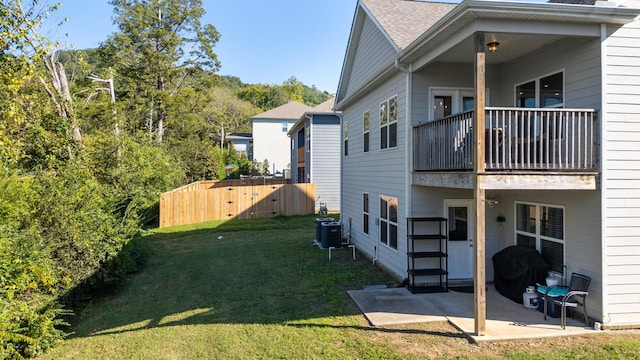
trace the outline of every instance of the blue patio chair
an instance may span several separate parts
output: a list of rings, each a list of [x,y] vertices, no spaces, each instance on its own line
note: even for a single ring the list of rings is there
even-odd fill
[[[564,285],[552,286],[547,287],[543,285],[538,286],[538,292],[544,295],[544,319],[547,320],[547,304],[550,300],[552,303],[561,307],[561,325],[564,330],[566,327],[566,308],[573,308],[582,307],[585,323],[589,324],[586,306],[586,297],[588,294],[588,289],[591,280],[590,277],[576,273],[572,273],[569,286]]]

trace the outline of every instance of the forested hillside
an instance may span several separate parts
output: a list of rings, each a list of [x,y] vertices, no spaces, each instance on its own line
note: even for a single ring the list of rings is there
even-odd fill
[[[201,0],[154,2],[146,0],[112,0],[117,31],[96,49],[73,51],[60,51],[37,31],[44,15],[55,11],[57,6],[38,1],[9,0],[0,3],[0,358],[30,357],[41,353],[64,337],[63,315],[91,298],[96,290],[113,289],[123,274],[140,269],[144,262],[144,254],[133,239],[145,228],[156,224],[159,194],[192,181],[225,177],[225,164],[236,163],[238,171],[253,173],[259,171],[246,159],[240,159],[224,145],[223,134],[231,132],[250,132],[250,116],[293,100],[315,105],[329,98],[329,94],[304,85],[293,76],[279,85],[245,84],[238,78],[217,76],[219,65],[214,49],[220,35],[214,26],[199,22],[204,12]]]

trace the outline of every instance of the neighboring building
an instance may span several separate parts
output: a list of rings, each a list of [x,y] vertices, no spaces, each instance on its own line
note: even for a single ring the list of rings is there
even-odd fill
[[[230,142],[233,147],[236,151],[239,159],[243,155],[247,156],[248,159],[251,160],[253,159],[251,150],[252,138],[252,133],[230,133],[225,136],[226,140]]]
[[[573,271],[592,277],[587,304],[589,317],[610,328],[640,325],[640,31],[639,1],[626,1],[624,6],[611,2],[597,2],[593,5],[466,0],[458,4],[402,0],[360,0],[357,5],[334,107],[341,112],[344,126],[342,168],[342,219],[351,219],[350,237],[358,249],[399,279],[409,278],[409,260],[444,270],[445,283],[473,281],[475,287],[476,333],[484,333],[484,282],[493,280],[492,256],[511,244],[536,248],[555,271],[568,277]],[[421,258],[408,247],[408,218],[441,217],[448,220],[446,258]],[[417,277],[410,286],[438,286],[442,275]],[[436,232],[422,224],[414,232]]]
[[[288,135],[291,139],[291,175],[292,183],[314,183],[317,200],[315,210],[319,210],[320,203],[325,203],[329,211],[340,211],[340,187],[341,131],[340,113],[333,112],[334,96],[325,102],[305,112],[289,131]]]
[[[253,151],[253,159],[260,163],[267,159],[272,174],[280,173],[283,174],[289,172],[290,158],[290,143],[287,133],[293,124],[301,117],[303,113],[311,109],[311,107],[301,103],[292,101],[279,107],[267,111],[252,117]]]

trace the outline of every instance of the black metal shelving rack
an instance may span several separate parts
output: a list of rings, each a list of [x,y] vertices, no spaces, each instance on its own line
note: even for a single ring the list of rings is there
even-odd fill
[[[448,292],[448,245],[447,241],[448,219],[441,217],[415,217],[411,218],[407,218],[407,236],[408,242],[407,261],[409,289],[412,293],[421,293],[444,292]],[[416,234],[416,223],[430,223],[430,226],[425,226],[430,230],[418,230],[422,233]],[[416,259],[433,259],[425,264]],[[415,281],[419,277],[420,282]]]

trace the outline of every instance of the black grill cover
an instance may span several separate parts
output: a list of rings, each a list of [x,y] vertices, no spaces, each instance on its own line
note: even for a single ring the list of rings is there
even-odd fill
[[[518,303],[523,304],[523,295],[527,286],[531,286],[537,283],[544,284],[549,267],[541,255],[535,249],[519,246],[510,246],[496,253],[492,258],[494,269],[494,284],[497,291],[504,296]]]

